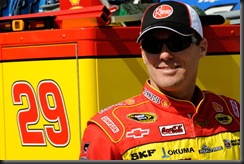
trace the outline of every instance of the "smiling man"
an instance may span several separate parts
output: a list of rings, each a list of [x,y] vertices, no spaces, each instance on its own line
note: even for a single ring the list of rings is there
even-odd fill
[[[141,24],[141,30],[137,42],[140,43],[142,58],[148,71],[149,79],[146,81],[141,94],[135,96],[102,110],[89,120],[82,141],[80,159],[97,160],[240,160],[240,104],[235,100],[229,97],[222,95],[218,95],[210,91],[201,90],[196,84],[198,66],[199,60],[207,54],[208,42],[203,36],[202,24],[198,15],[194,9],[188,5],[177,1],[162,1],[164,2],[152,4],[145,12]]]

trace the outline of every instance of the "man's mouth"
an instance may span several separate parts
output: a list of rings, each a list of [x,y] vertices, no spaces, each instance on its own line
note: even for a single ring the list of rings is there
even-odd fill
[[[168,66],[156,67],[159,69],[175,69],[180,68],[180,65],[176,65],[178,66]]]

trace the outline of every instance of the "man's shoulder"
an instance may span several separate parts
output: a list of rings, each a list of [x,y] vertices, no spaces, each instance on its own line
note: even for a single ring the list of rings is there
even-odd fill
[[[205,98],[210,99],[218,99],[226,101],[234,101],[239,104],[239,103],[240,102],[235,99],[223,94],[219,94],[215,92],[207,90],[203,90],[203,91]]]
[[[127,117],[128,112],[132,113],[138,109],[143,101],[141,95],[138,95],[133,97],[112,105],[108,107],[101,110],[92,117],[88,122],[88,124],[95,124],[101,128],[109,137],[111,139],[115,142],[121,138],[124,134],[126,128],[124,122],[126,122],[128,118]]]
[[[224,106],[227,111],[234,115],[238,118],[240,117],[240,102],[235,99],[225,95],[221,94],[217,94],[211,91],[203,91],[204,95],[205,96],[204,101],[208,103],[210,102],[217,111],[224,108]]]
[[[95,116],[98,116],[104,114],[110,114],[114,112],[114,111],[118,111],[123,110],[127,108],[131,108],[131,106],[133,106],[141,102],[141,95],[136,95],[136,96],[126,99],[118,103],[114,104],[111,105],[107,107],[100,110]]]

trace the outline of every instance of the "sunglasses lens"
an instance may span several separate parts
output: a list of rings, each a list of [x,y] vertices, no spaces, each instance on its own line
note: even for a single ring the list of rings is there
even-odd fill
[[[142,40],[141,45],[143,49],[149,53],[156,54],[160,53],[162,49],[162,47],[164,43],[162,40],[155,38],[146,38]]]
[[[173,52],[175,52],[183,50],[187,48],[191,45],[192,41],[192,38],[188,36],[187,37],[181,36],[179,37],[171,37],[168,39],[167,40],[166,44],[169,50]]]
[[[176,35],[178,36],[172,36],[166,39],[150,38],[148,37],[143,39],[141,43],[142,48],[149,53],[156,54],[160,53],[162,49],[164,43],[166,44],[168,49],[173,52],[175,52],[183,50],[190,46],[192,42],[192,37],[190,36],[184,37],[186,36],[182,36]]]

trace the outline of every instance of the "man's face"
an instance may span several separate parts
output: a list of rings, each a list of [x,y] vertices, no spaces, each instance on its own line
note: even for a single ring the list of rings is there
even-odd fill
[[[178,51],[173,50],[174,47],[167,47],[164,43],[160,53],[156,53],[148,52],[144,50],[142,46],[141,47],[143,60],[148,70],[150,80],[150,84],[155,88],[158,89],[166,94],[170,95],[169,92],[187,91],[188,87],[195,85],[197,73],[199,59],[206,55],[207,45],[205,38],[198,46],[194,43],[190,43],[185,49]],[[179,41],[186,40],[175,33],[171,31],[161,29],[159,30],[153,30],[146,36],[142,39],[151,38],[155,38],[143,43],[149,44],[153,44],[160,41],[156,39],[166,39],[170,37],[177,46],[177,40]],[[205,44],[201,43],[204,42]],[[172,51],[168,50],[171,49]],[[176,36],[177,37],[171,37]]]

